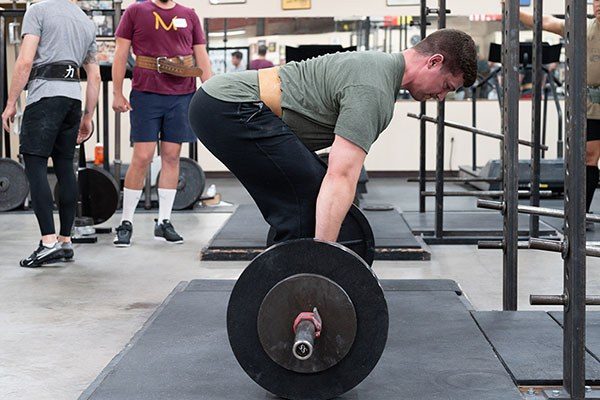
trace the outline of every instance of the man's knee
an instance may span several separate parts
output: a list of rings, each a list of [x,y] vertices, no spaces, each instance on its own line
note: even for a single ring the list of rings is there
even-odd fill
[[[587,142],[589,143],[586,147],[586,165],[597,165],[599,160],[600,160],[600,143]]]

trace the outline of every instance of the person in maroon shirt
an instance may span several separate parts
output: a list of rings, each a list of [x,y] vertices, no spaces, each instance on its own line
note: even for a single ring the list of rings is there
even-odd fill
[[[273,67],[274,65],[271,61],[267,60],[266,59],[267,47],[263,45],[261,45],[258,49],[258,58],[251,61],[250,65],[250,69],[252,70],[256,70]]]
[[[160,139],[161,170],[158,184],[159,204],[159,215],[154,228],[154,238],[173,243],[182,243],[183,239],[174,229],[170,221],[170,217],[179,177],[179,160],[182,143],[197,141],[190,127],[187,116],[190,101],[196,90],[196,76],[204,81],[212,77],[211,65],[206,49],[206,39],[198,16],[193,9],[182,6],[171,0],[150,0],[131,4],[123,14],[116,32],[116,50],[112,69],[113,89],[113,109],[117,112],[130,112],[130,138],[133,143],[133,156],[125,178],[122,219],[113,243],[119,247],[128,247],[131,243],[133,216],[141,195],[147,171],[156,150],[156,142]],[[123,94],[123,83],[130,47],[137,58],[133,72],[132,90],[128,101]],[[173,69],[169,65],[176,65],[177,73],[173,75]]]

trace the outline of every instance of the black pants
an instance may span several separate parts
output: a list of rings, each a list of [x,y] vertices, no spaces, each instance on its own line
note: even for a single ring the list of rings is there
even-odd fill
[[[253,103],[234,103],[217,100],[199,89],[191,101],[189,114],[191,127],[200,140],[241,182],[255,201],[265,219],[276,231],[275,241],[280,241],[315,236],[316,201],[327,167],[319,160],[317,155],[310,151],[290,129],[286,124],[261,102]]]
[[[78,194],[73,165],[73,158],[77,135],[81,117],[81,101],[69,98],[57,96],[42,99],[26,107],[24,113],[20,136],[20,151],[24,157],[26,174],[29,182],[33,208],[39,224],[42,236],[56,233],[53,218],[53,197],[47,179],[47,166],[49,157],[52,157],[53,165],[60,187],[59,199],[60,235],[69,237],[75,216],[77,194]]]

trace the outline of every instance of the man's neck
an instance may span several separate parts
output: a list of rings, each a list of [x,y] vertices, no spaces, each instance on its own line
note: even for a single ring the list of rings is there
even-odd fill
[[[405,62],[405,70],[403,75],[401,87],[406,89],[410,87],[416,79],[417,74],[419,70],[426,61],[425,57],[413,49],[407,49],[402,52]]]
[[[150,0],[158,7],[164,9],[171,9],[175,7],[176,5],[176,3],[174,1],[170,0],[167,2],[163,2],[159,0]]]

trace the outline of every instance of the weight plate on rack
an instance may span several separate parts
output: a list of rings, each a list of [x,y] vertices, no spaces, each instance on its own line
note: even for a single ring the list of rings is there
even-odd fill
[[[29,186],[24,167],[16,161],[8,158],[0,158],[0,211],[7,211],[15,209],[23,205],[29,192]]]

